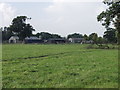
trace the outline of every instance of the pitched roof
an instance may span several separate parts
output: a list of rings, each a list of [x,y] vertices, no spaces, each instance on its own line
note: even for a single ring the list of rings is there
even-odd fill
[[[17,36],[11,36],[10,39],[19,39],[19,37]]]

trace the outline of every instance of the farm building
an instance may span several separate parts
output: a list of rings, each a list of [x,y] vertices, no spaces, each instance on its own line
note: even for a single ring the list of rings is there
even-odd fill
[[[69,38],[69,41],[72,43],[81,43],[81,42],[85,41],[84,38]]]
[[[11,36],[9,40],[9,43],[17,43],[19,41],[19,37],[17,36]]]
[[[51,38],[50,40],[49,38],[47,42],[50,43],[58,44],[62,43],[66,43],[68,41],[66,39],[58,38]]]
[[[86,44],[92,44],[93,42],[93,40],[86,40],[88,41],[84,41],[81,43]]]
[[[40,40],[42,39],[34,36],[30,36],[32,37],[27,37],[24,39],[24,43],[43,43],[43,40]]]

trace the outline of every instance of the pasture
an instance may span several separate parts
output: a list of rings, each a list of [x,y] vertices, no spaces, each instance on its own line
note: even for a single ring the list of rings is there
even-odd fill
[[[88,49],[84,48],[88,45],[75,44],[57,45],[52,44],[48,45],[28,44],[4,44],[2,47],[2,80],[3,88],[117,88],[118,86],[118,50],[114,49]]]

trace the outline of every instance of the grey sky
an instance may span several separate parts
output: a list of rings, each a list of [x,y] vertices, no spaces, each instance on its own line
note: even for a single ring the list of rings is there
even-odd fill
[[[0,3],[0,18],[2,21],[1,23],[0,21],[0,25],[5,26],[11,25],[10,24],[11,22],[14,17],[22,15],[27,15],[27,16],[32,18],[32,19],[28,21],[36,30],[34,33],[45,31],[47,32],[61,34],[59,35],[65,36],[69,34],[74,33],[89,34],[93,32],[95,32],[99,34],[100,36],[104,34],[105,28],[100,24],[102,23],[98,23],[96,18],[99,13],[107,7],[101,2],[65,2],[62,0],[54,0],[50,2],[12,2]]]

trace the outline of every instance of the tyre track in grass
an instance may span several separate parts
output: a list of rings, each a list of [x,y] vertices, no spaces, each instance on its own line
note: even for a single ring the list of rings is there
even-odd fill
[[[64,54],[73,53],[73,52],[87,53],[87,52],[93,52],[93,50],[92,51],[88,51],[86,50],[86,51],[72,51],[72,52],[61,52],[61,53],[57,53],[57,54],[46,54],[47,55],[33,56],[33,57],[23,57],[24,58],[4,59],[2,61],[13,61],[13,60],[21,60],[21,59],[27,60],[27,59],[44,58],[44,57],[49,57],[49,56],[64,55]],[[1,60],[0,61],[1,61]]]

